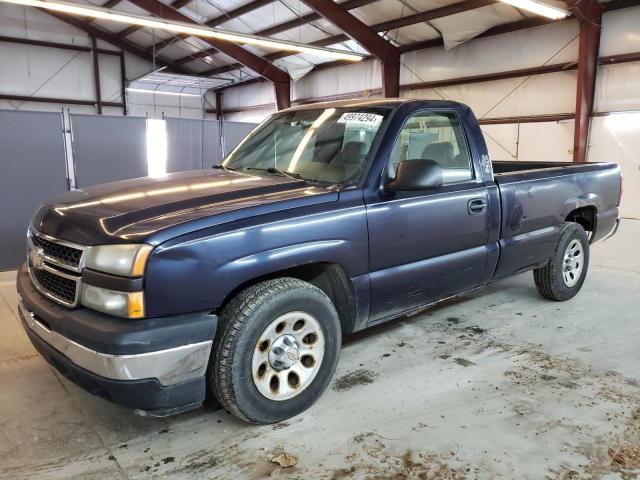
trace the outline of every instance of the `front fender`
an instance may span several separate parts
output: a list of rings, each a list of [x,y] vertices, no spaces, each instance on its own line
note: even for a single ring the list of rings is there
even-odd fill
[[[271,221],[262,220],[259,224],[216,233],[204,232],[196,239],[192,234],[187,241],[172,241],[155,249],[148,263],[145,279],[147,315],[164,315],[217,309],[232,291],[254,279],[290,268],[311,263],[327,262],[340,264],[350,279],[368,272],[368,240],[364,205],[296,216],[292,210],[287,218]]]

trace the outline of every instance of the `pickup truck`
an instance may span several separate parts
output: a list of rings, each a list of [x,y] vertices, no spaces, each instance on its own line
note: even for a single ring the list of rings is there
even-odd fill
[[[477,119],[468,107],[456,102],[382,99],[363,101],[345,101],[295,107],[274,114],[256,128],[214,169],[123,181],[67,192],[46,202],[36,211],[27,233],[27,261],[18,272],[19,311],[24,328],[36,349],[61,373],[89,391],[145,414],[168,415],[196,408],[210,398],[244,421],[261,424],[280,422],[307,409],[326,389],[336,368],[343,335],[410,314],[529,269],[543,298],[565,302],[578,294],[587,274],[590,244],[616,232],[622,187],[620,169],[616,163],[565,163],[491,162]]]

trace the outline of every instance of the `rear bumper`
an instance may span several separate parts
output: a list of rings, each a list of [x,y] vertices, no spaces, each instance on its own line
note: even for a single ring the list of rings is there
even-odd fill
[[[43,357],[65,376],[91,393],[100,395],[122,405],[160,415],[175,413],[199,406],[203,402],[206,392],[205,376],[218,317],[206,313],[140,320],[125,320],[84,309],[70,310],[59,306],[36,292],[23,268],[18,275],[18,290],[21,300],[19,307],[21,322],[33,345]]]

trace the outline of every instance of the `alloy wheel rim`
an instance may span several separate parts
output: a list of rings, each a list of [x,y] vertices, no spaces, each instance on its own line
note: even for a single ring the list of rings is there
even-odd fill
[[[569,244],[565,252],[563,263],[563,281],[567,287],[573,287],[579,282],[584,265],[584,253],[582,245],[580,241],[574,238]]]
[[[313,381],[321,366],[325,350],[325,338],[320,324],[317,319],[308,313],[300,311],[293,311],[278,317],[267,326],[256,343],[253,354],[251,367],[254,385],[262,396],[275,401],[284,401],[295,397],[307,388]]]

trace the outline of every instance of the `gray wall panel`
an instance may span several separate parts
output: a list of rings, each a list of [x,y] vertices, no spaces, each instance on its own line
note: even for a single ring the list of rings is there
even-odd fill
[[[231,121],[224,121],[223,125],[224,145],[225,155],[231,152],[236,145],[250,132],[257,126],[257,124]]]
[[[146,157],[146,119],[137,117],[117,117],[94,115],[72,115],[71,120],[77,188],[81,188],[92,185],[133,178],[147,176],[148,171]]]
[[[219,163],[221,159],[220,130],[218,121],[171,118],[166,118],[167,134],[167,173],[205,168],[209,168]]]
[[[6,270],[18,267],[25,260],[25,235],[27,227],[35,211],[46,198],[67,190],[66,166],[61,113],[6,111],[0,110],[0,207],[2,211],[2,219],[0,223],[0,270]]]
[[[201,169],[203,165],[203,149],[202,134],[204,126],[202,120],[171,118],[166,118],[167,142],[167,173]]]

